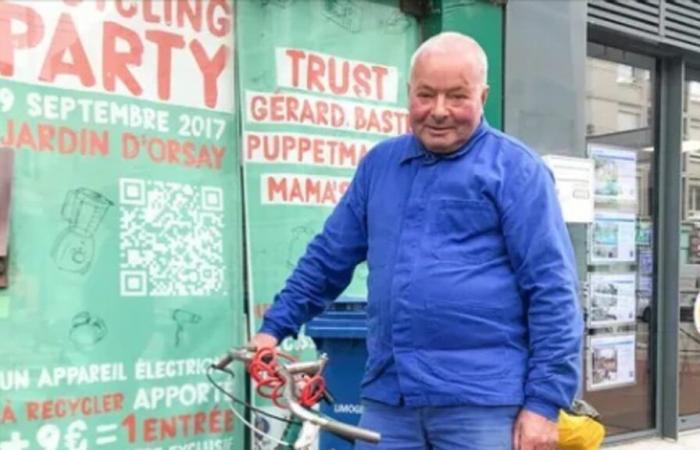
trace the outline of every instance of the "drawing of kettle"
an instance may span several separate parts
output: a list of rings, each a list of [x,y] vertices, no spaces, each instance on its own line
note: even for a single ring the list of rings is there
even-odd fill
[[[72,320],[72,324],[69,333],[69,337],[76,346],[81,349],[89,349],[101,341],[107,335],[107,327],[103,320],[99,317],[94,317],[86,310],[75,315]]]
[[[95,244],[94,236],[108,209],[112,206],[113,202],[102,195],[92,190],[84,188],[80,188],[75,190],[69,191],[63,204],[61,214],[64,220],[68,221],[68,227],[57,236],[52,252],[52,256],[60,270],[84,274],[88,271],[94,257]]]

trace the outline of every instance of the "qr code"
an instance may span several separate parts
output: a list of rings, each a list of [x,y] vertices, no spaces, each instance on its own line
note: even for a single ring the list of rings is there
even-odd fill
[[[122,296],[201,296],[226,294],[224,284],[225,265],[223,255],[223,191],[220,187],[200,186],[180,183],[120,178],[120,288]]]

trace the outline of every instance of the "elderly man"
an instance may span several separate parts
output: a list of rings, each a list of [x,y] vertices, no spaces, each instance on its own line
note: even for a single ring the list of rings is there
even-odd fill
[[[490,127],[482,117],[488,92],[486,55],[474,39],[455,33],[442,33],[421,44],[412,60],[409,85],[411,133],[381,142],[362,161],[350,187],[300,261],[268,312],[252,345],[272,347],[326,307],[349,284],[355,266],[366,259],[369,265],[367,346],[369,355],[361,388],[364,408],[361,424],[383,433],[379,446],[359,444],[357,448],[406,449],[542,450],[555,448],[557,410],[569,406],[579,381],[581,321],[576,295],[577,279],[571,243],[562,219],[551,175],[539,157],[522,143]]]

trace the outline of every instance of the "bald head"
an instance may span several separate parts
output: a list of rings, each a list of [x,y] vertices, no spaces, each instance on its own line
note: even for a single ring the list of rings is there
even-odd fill
[[[481,46],[472,38],[462,34],[454,32],[443,32],[428,39],[420,45],[411,58],[409,84],[412,82],[416,63],[421,59],[429,55],[453,55],[458,58],[464,58],[466,64],[471,65],[478,75],[479,82],[486,87],[487,83],[488,61],[485,53]]]
[[[481,122],[484,105],[487,99],[489,89],[486,83],[486,57],[482,49],[472,38],[456,33],[443,33],[428,40],[419,47],[413,57],[408,89],[409,99],[409,117],[414,135],[429,151],[446,154],[455,151],[467,142]]]

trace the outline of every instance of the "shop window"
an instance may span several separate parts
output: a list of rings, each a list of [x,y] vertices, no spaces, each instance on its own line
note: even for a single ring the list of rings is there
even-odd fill
[[[586,112],[588,155],[595,162],[595,207],[594,222],[589,227],[586,249],[585,307],[587,332],[584,363],[584,398],[600,410],[610,435],[653,429],[655,424],[653,341],[654,281],[654,257],[655,191],[654,180],[655,169],[654,86],[655,62],[652,58],[617,50],[599,52],[590,46],[587,62]],[[615,73],[616,77],[604,77],[603,70]],[[615,61],[608,55],[617,55]]]
[[[700,416],[700,333],[694,324],[693,309],[700,291],[700,217],[700,75],[691,70],[689,70],[691,80],[686,83],[684,105],[686,105],[684,134],[682,148],[682,177],[681,246],[680,250],[681,256],[679,282],[681,310],[679,328],[679,411],[682,423],[690,418]]]

